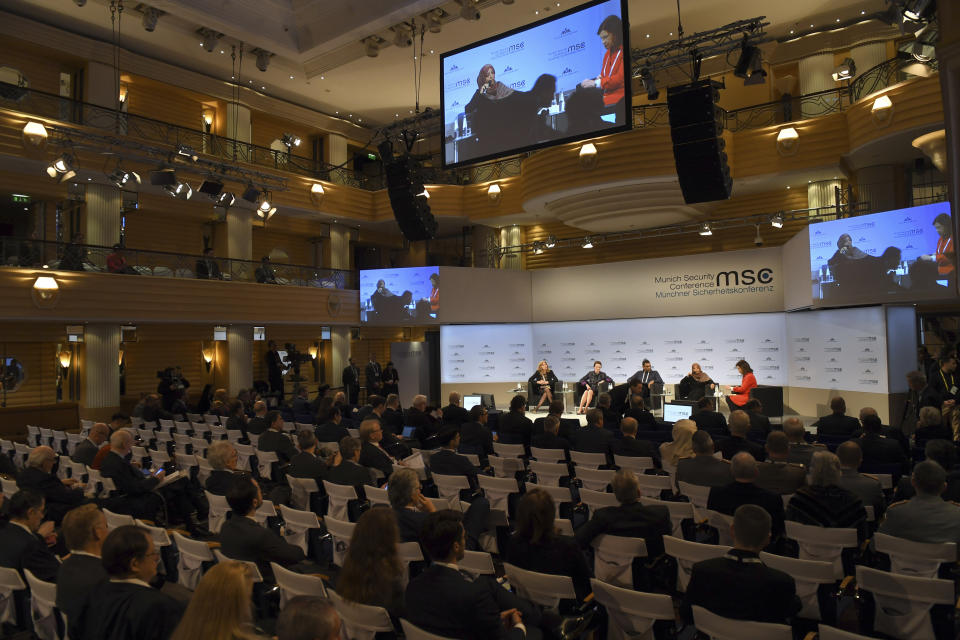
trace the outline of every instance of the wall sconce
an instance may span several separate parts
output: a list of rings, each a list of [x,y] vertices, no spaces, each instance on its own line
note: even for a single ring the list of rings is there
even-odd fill
[[[594,143],[587,143],[582,145],[579,152],[579,158],[580,166],[584,169],[592,169],[596,167],[598,159],[598,153]]]
[[[123,349],[119,349],[118,354],[118,366],[122,367],[124,363],[124,359],[125,353]]]
[[[118,100],[122,105],[126,102],[128,95],[128,88],[126,84],[120,84],[118,96]]]
[[[214,119],[215,112],[209,109],[205,109],[202,114],[202,121],[204,132],[208,134],[211,132]]]
[[[889,125],[892,120],[893,112],[893,104],[889,96],[883,95],[876,98],[871,109],[871,116],[875,124],[881,127]]]
[[[24,144],[26,146],[31,146],[38,149],[42,148],[45,144],[48,138],[48,134],[43,124],[35,121],[29,121],[24,127],[22,133]]]
[[[310,188],[310,196],[315,205],[319,206],[323,199],[325,195],[325,191],[321,183],[313,183]]]
[[[778,132],[776,141],[778,154],[785,157],[794,155],[797,153],[799,145],[798,140],[799,136],[797,130],[792,127],[787,127],[782,129]]]
[[[489,186],[487,192],[488,197],[493,204],[499,204],[501,197],[501,188],[498,183],[494,183]]]
[[[32,285],[31,294],[34,304],[39,308],[51,308],[55,306],[59,298],[59,286],[57,280],[51,276],[38,276]]]
[[[319,351],[318,345],[315,343],[308,348],[308,352],[312,359],[316,360],[318,355]]]
[[[62,349],[57,355],[57,361],[61,368],[65,370],[69,368],[71,363],[72,357],[72,352],[67,349]]]
[[[202,358],[204,362],[207,372],[209,373],[212,367],[213,362],[215,355],[215,346],[203,346],[202,344],[201,350]]]

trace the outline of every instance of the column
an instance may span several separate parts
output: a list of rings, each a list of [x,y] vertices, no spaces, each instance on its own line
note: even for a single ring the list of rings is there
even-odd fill
[[[328,163],[336,166],[340,166],[347,162],[347,141],[343,136],[331,133],[327,137],[327,153]]]
[[[958,212],[960,212],[960,2],[942,2],[937,4],[940,32],[940,39],[936,48],[940,67],[939,71],[946,136],[947,165],[945,169],[951,200],[951,206],[954,229],[953,237],[958,238]]]
[[[252,260],[252,218],[253,214],[251,210],[231,206],[226,215],[227,257],[232,260]],[[254,280],[254,273],[255,265],[248,263],[231,263],[230,273],[232,278],[243,280]]]
[[[226,122],[226,127],[222,134],[223,136],[249,144],[252,140],[251,112],[248,108],[237,103],[232,102],[227,104],[226,111],[227,115]]]
[[[812,209],[831,208],[835,214],[836,200],[836,187],[842,187],[841,180],[833,180],[819,181],[808,184],[808,207]],[[829,215],[830,212],[823,210],[813,212],[822,215]]]
[[[329,247],[330,268],[349,270],[351,262],[350,257],[351,248],[350,243],[352,230],[342,225],[334,224],[330,224],[330,240]]]
[[[522,231],[519,225],[511,225],[500,230],[500,246],[505,248],[510,247],[515,247],[512,249],[508,249],[509,253],[505,253],[501,258],[500,269],[521,270],[523,266],[522,254],[522,250],[517,248],[522,242]]]
[[[857,173],[857,199],[860,204],[866,203],[868,208],[859,210],[860,213],[866,213],[886,211],[898,208],[897,187],[900,181],[898,168],[893,165],[878,165],[860,169]]]
[[[84,231],[86,244],[109,247],[120,241],[120,236],[122,199],[120,189],[111,185],[88,184],[86,188],[86,213]],[[108,251],[92,251],[87,253],[90,261],[100,266],[104,266]]]
[[[837,88],[837,84],[833,81],[832,76],[834,65],[833,55],[828,53],[811,56],[800,60],[798,64],[799,72],[799,85],[801,97],[816,92]],[[817,116],[823,112],[824,107],[816,101],[801,101],[801,119]],[[835,102],[837,98],[823,101],[831,104]]]
[[[343,370],[348,364],[348,359],[350,356],[350,337],[351,329],[347,326],[331,326],[331,343],[330,374],[327,378],[332,387],[338,387],[342,385],[342,374]]]
[[[875,42],[853,47],[850,51],[850,57],[854,60],[858,77],[878,65],[884,63],[887,59],[887,55],[886,42]]]
[[[249,325],[229,325],[227,329],[228,367],[228,391],[231,397],[235,397],[240,389],[248,389],[252,387],[253,379],[252,365],[253,361],[253,327]]]
[[[120,345],[120,325],[87,324],[84,333],[84,357],[83,364],[84,388],[83,405],[87,409],[120,407],[118,358]]]

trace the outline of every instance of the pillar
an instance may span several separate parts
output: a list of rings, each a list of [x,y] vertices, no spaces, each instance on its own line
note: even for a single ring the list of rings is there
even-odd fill
[[[890,165],[877,165],[860,169],[857,173],[857,199],[859,203],[867,203],[868,208],[859,210],[860,213],[868,213],[886,211],[896,209],[899,205],[897,196],[898,174],[897,167]]]
[[[522,250],[516,247],[523,243],[522,236],[522,228],[518,225],[511,225],[500,230],[500,246],[504,248],[511,247],[515,247],[512,249],[508,249],[509,253],[505,253],[501,259],[500,268],[511,270],[521,270],[523,266],[522,255]]]
[[[237,140],[241,142],[251,143],[252,139],[252,135],[251,114],[250,109],[237,103],[232,102],[227,104],[227,109],[226,128],[222,133],[225,137]]]
[[[120,325],[87,324],[84,331],[84,353],[83,370],[85,390],[83,400],[84,407],[88,409],[120,407],[118,355],[120,346]]]
[[[86,188],[86,216],[84,228],[85,242],[87,244],[109,247],[120,241],[120,235],[122,212],[122,196],[119,188],[111,185],[88,184]],[[104,267],[108,251],[92,251],[87,254],[90,261]]]
[[[801,59],[798,64],[799,72],[799,86],[801,96],[836,88],[838,84],[831,79],[834,68],[834,59],[832,53],[824,53]],[[801,119],[817,116],[821,114],[824,107],[814,103],[801,103]]]
[[[835,214],[836,208],[836,187],[842,187],[841,181],[839,180],[828,180],[815,182],[808,184],[808,207],[811,209],[822,209],[814,212],[821,215],[828,215],[831,213],[822,208],[831,208]]]
[[[854,60],[857,72],[856,76],[859,77],[874,67],[887,61],[887,51],[886,42],[874,42],[861,45],[851,48],[850,53],[850,57]]]
[[[939,65],[940,82],[946,135],[947,163],[945,171],[949,189],[954,230],[953,237],[958,237],[958,212],[960,212],[960,2],[942,2],[937,4],[940,32],[940,39],[936,46]]]
[[[235,397],[240,389],[248,389],[252,387],[253,379],[252,367],[253,363],[253,327],[249,325],[229,325],[227,329],[228,367],[228,391],[231,397]]]
[[[252,218],[253,214],[251,210],[238,207],[232,207],[227,211],[226,218],[227,246],[227,257],[236,260],[252,260]]]
[[[348,161],[347,152],[347,140],[342,136],[333,133],[327,135],[328,163],[335,166],[339,166],[344,164]]]
[[[350,244],[352,230],[342,225],[334,224],[330,224],[330,231],[329,253],[330,263],[330,268],[349,270],[351,265]]]
[[[328,379],[332,387],[338,387],[342,385],[342,374],[343,370],[348,364],[348,359],[350,356],[350,337],[351,329],[347,326],[331,326],[331,352],[330,365],[331,375]]]

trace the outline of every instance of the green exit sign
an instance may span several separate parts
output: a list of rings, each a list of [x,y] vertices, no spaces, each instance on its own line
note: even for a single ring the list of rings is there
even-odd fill
[[[369,160],[376,160],[377,158],[377,156],[376,155],[372,153],[368,153],[367,156]]]
[[[31,196],[23,194],[12,194],[12,198],[14,203],[29,203],[31,200]]]

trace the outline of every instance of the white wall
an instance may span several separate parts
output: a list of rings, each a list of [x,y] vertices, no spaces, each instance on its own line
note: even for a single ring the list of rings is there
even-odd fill
[[[440,276],[443,298],[440,311],[440,319],[445,324],[488,322],[526,322],[532,318],[532,301],[531,290],[532,272],[528,271],[450,267],[440,267]]]
[[[391,358],[397,370],[399,379],[399,395],[402,406],[407,407],[415,394],[428,394],[429,388],[429,348],[427,342],[400,342],[391,344]]]
[[[813,305],[812,286],[810,272],[809,239],[809,227],[804,227],[782,247],[782,258],[784,282],[784,310],[791,310],[809,308]]]

